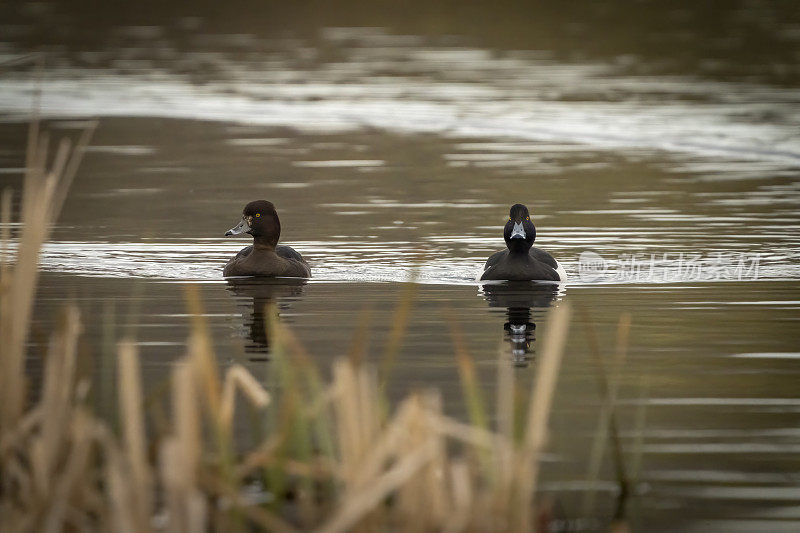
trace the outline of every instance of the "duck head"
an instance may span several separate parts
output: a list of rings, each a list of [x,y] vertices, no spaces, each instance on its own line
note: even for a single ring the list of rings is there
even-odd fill
[[[504,232],[504,238],[508,248],[513,253],[527,253],[534,243],[536,235],[536,230],[534,225],[530,219],[528,208],[524,205],[520,204],[515,204],[510,209],[509,218],[505,225]]]
[[[241,220],[237,225],[226,232],[224,236],[232,236],[247,233],[253,236],[255,245],[262,245],[275,248],[279,239],[281,228],[279,219],[274,206],[271,202],[264,200],[257,200],[249,203],[244,207]]]

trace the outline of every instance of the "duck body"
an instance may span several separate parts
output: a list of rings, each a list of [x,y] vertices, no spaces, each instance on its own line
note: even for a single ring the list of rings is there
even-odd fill
[[[546,251],[532,246],[536,235],[535,225],[530,221],[530,217],[527,207],[521,204],[516,204],[510,208],[509,220],[505,223],[504,236],[508,249],[494,253],[486,262],[480,280],[539,281],[548,281],[561,282],[566,281],[566,273],[555,258]]]
[[[223,276],[227,277],[236,276],[294,277],[306,278],[311,277],[310,268],[301,255],[289,246],[277,246],[274,250],[258,247],[252,245],[243,249],[227,263],[223,270]]]
[[[254,241],[253,245],[244,248],[228,261],[223,270],[223,276],[301,277],[306,278],[311,277],[310,267],[299,253],[289,246],[277,245],[280,234],[280,222],[273,203],[263,200],[248,203],[243,210],[242,219],[238,225],[226,232],[226,236],[237,235],[243,233],[252,234]]]
[[[493,254],[486,262],[481,280],[498,280],[521,281],[537,280],[542,281],[562,281],[558,271],[560,265],[549,253],[541,249],[532,247],[528,254],[516,254],[507,249]]]

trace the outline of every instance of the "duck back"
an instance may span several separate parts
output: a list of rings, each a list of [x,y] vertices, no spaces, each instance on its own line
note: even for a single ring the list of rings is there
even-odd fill
[[[309,278],[311,274],[309,266],[299,253],[288,246],[278,246],[275,251],[258,249],[251,245],[243,249],[227,263],[223,270],[223,277],[236,276],[298,277]]]
[[[494,254],[487,261],[481,280],[499,280],[522,281],[530,280],[553,281],[562,281],[557,270],[558,264],[552,256],[543,250],[532,248],[530,253],[520,256],[513,254],[508,250],[501,251]]]

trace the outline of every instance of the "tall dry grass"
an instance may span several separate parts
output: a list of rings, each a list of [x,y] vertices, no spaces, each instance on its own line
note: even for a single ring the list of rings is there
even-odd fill
[[[35,124],[31,130],[15,263],[0,264],[0,531],[104,530],[122,532],[175,531],[314,531],[324,532],[389,530],[410,531],[534,531],[541,526],[536,497],[539,460],[546,443],[548,420],[570,318],[570,306],[563,304],[551,313],[549,332],[538,358],[536,382],[523,413],[515,412],[513,380],[506,365],[499,365],[496,429],[479,389],[471,358],[453,320],[454,346],[472,422],[465,423],[445,415],[438,391],[412,392],[391,411],[381,391],[404,330],[399,324],[386,345],[388,359],[379,372],[357,355],[335,361],[330,382],[323,379],[298,340],[271,312],[273,395],[244,368],[236,364],[222,372],[217,364],[196,289],[187,289],[187,301],[194,318],[185,354],[171,369],[167,414],[160,416],[157,430],[148,429],[136,343],[126,338],[118,344],[118,397],[120,430],[116,432],[88,408],[89,381],[78,374],[77,355],[81,325],[78,310],[68,307],[49,344],[41,393],[32,405],[26,401],[25,350],[36,287],[38,254],[49,233],[91,133],[88,128],[74,147],[62,140],[52,159],[48,157],[48,141]],[[234,421],[248,419],[253,444],[242,449],[234,434]],[[9,243],[10,195],[3,192],[3,247]],[[411,311],[409,299],[399,305],[400,325]]]

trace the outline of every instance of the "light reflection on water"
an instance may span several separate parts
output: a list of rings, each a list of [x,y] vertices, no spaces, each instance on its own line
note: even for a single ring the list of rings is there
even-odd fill
[[[556,146],[564,143],[600,149],[628,151],[657,150],[719,159],[739,173],[800,167],[800,138],[795,127],[800,120],[798,91],[761,85],[672,77],[620,75],[618,64],[588,63],[561,64],[544,58],[522,57],[460,46],[443,46],[423,41],[387,46],[385,29],[341,28],[339,33],[323,32],[323,44],[335,50],[336,61],[297,61],[298,45],[277,40],[260,44],[270,49],[270,61],[255,61],[191,50],[180,53],[184,60],[202,66],[209,78],[198,84],[190,77],[153,64],[148,47],[125,46],[125,52],[142,54],[142,62],[88,70],[67,66],[49,70],[42,82],[41,113],[56,116],[138,116],[221,121],[332,132],[372,129],[415,134],[432,133],[451,138],[499,139],[546,142]],[[481,154],[453,154],[449,162],[456,166],[467,161],[489,168],[494,166],[534,168],[542,163],[537,150],[512,157],[503,149],[509,145],[495,141],[480,148]],[[0,78],[0,111],[13,114],[30,107],[32,86],[29,77],[12,75]],[[765,113],[765,101],[778,121],[752,120]],[[368,167],[382,162],[366,160],[348,165]],[[323,165],[315,162],[296,162],[300,165]]]
[[[574,228],[549,233],[555,244],[550,248],[567,272],[570,286],[604,283],[693,283],[699,281],[784,280],[800,279],[800,251],[793,247],[751,254],[737,253],[737,246],[728,239],[727,248],[715,247],[717,255],[703,254],[701,248],[679,247],[690,234],[673,229],[645,231],[610,228],[590,230]],[[413,281],[438,284],[473,284],[481,275],[487,250],[497,247],[498,238],[481,238],[473,235],[455,237],[430,235],[420,243],[402,241],[356,242],[334,241],[294,241],[290,244],[302,252],[312,267],[313,279],[322,281],[387,282]],[[67,241],[47,243],[44,248],[40,264],[44,270],[88,276],[146,278],[184,280],[219,280],[224,263],[243,247],[243,243],[219,240],[185,239],[179,241],[125,243]],[[603,275],[584,275],[581,254],[585,250],[606,253]],[[783,228],[770,237],[777,239],[786,234],[794,238],[794,227]],[[707,230],[697,232],[696,237],[708,237]],[[376,228],[384,231],[394,229],[390,226]],[[669,239],[679,233],[679,238]]]
[[[62,242],[46,244],[40,266],[45,270],[79,275],[117,278],[122,277],[181,280],[220,280],[222,267],[241,247],[216,242],[184,243],[123,243]],[[293,244],[305,254],[312,266],[313,279],[322,281],[395,282],[415,281],[421,283],[446,284],[475,284],[482,271],[485,260],[478,257],[457,258],[431,253],[424,262],[415,262],[411,253],[406,254],[385,243],[374,246],[334,242],[302,242]],[[691,283],[699,281],[740,281],[744,279],[797,279],[800,275],[800,267],[794,265],[773,267],[755,264],[755,260],[745,257],[741,266],[737,264],[738,256],[730,258],[725,268],[704,272],[687,272],[687,266],[679,264],[679,253],[642,255],[638,270],[630,270],[625,258],[609,263],[603,276],[582,278],[579,258],[568,260],[561,257],[560,261],[567,272],[569,286],[605,283]],[[702,262],[705,267],[715,267],[716,258]],[[401,245],[409,243],[387,243],[391,245]]]

